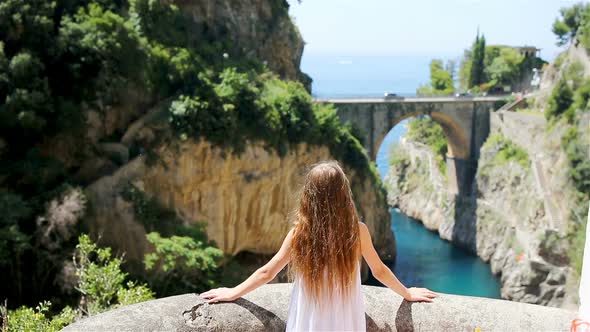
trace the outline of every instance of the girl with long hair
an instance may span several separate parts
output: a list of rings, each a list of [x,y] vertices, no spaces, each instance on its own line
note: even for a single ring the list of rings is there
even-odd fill
[[[406,288],[380,259],[373,245],[367,226],[359,221],[348,180],[339,164],[333,161],[316,164],[306,175],[294,221],[294,225],[287,235],[279,251],[267,264],[260,268],[238,286],[231,288],[219,288],[210,290],[200,295],[209,303],[232,301],[270,281],[288,264],[290,273],[294,278],[294,284],[287,322],[287,331],[311,331],[344,330],[364,331],[366,327],[364,304],[361,292],[360,270],[361,256],[365,259],[373,275],[382,283],[408,301],[420,301],[431,302],[437,295],[426,288]]]

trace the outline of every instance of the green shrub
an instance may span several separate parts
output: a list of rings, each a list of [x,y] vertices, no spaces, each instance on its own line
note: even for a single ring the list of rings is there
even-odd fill
[[[587,218],[584,219],[581,225],[577,224],[573,227],[569,234],[569,239],[571,244],[569,248],[569,254],[570,264],[574,269],[579,276],[582,270],[582,266],[583,260],[584,250],[586,238],[586,234],[588,225],[587,222]],[[587,207],[585,210],[587,211]]]
[[[74,320],[77,314],[75,310],[73,310],[69,307],[65,307],[60,313],[50,318],[49,315],[49,310],[52,302],[46,301],[39,304],[35,309],[23,306],[15,310],[7,310],[6,308],[2,308],[2,316],[7,315],[6,326],[3,326],[2,331],[13,332],[19,331],[34,332],[55,332],[59,331]]]
[[[74,257],[74,262],[76,269],[76,273],[79,279],[77,289],[82,295],[80,309],[84,314],[91,315],[99,313],[107,310],[113,306],[120,304],[131,304],[135,301],[142,301],[153,299],[153,293],[143,285],[137,285],[133,283],[127,283],[127,289],[123,284],[128,274],[121,271],[122,260],[119,258],[112,258],[111,248],[100,248],[94,243],[90,239],[87,235],[80,235],[77,247],[77,251]]]
[[[430,147],[434,151],[437,164],[442,174],[446,176],[446,155],[448,147],[447,139],[441,126],[428,117],[424,117],[422,118],[413,118],[408,123],[408,131],[406,135],[410,139],[424,144]]]
[[[169,294],[204,291],[217,285],[216,280],[220,279],[218,275],[218,262],[223,256],[223,252],[215,247],[189,236],[180,236],[162,237],[157,231],[147,234],[148,241],[154,246],[155,251],[145,255],[144,264],[146,270],[154,272],[149,281],[159,294]]]
[[[116,307],[150,300],[154,298],[154,293],[144,285],[139,285],[132,281],[122,284],[128,275],[120,270],[122,259],[112,257],[111,248],[100,248],[86,235],[81,235],[78,239],[77,251],[74,256],[74,263],[78,280],[77,290],[83,295],[78,308],[73,309],[68,306],[64,307],[60,312],[54,315],[50,313],[51,302],[47,301],[40,303],[35,309],[23,306],[15,310],[10,310],[0,305],[0,313],[6,325],[2,327],[8,331],[58,331],[81,316],[92,315]]]
[[[580,135],[578,132],[578,127],[574,125],[567,130],[562,138],[562,146],[564,149],[570,163],[569,175],[577,191],[586,197],[582,201],[585,201],[590,197],[590,159],[589,155],[590,143],[580,139]]]
[[[188,225],[177,216],[175,212],[162,206],[155,198],[151,198],[130,183],[122,192],[122,197],[132,203],[136,217],[146,228],[148,241],[154,246],[154,251],[145,255],[144,260],[144,266],[148,274],[144,277],[152,289],[160,296],[165,296],[189,292],[199,292],[211,288],[220,279],[217,263],[223,256],[223,252],[208,240],[202,223]],[[126,291],[124,297],[132,297],[133,293]]]
[[[204,138],[217,145],[232,148],[237,153],[242,152],[248,140],[264,142],[267,147],[276,151],[282,156],[288,151],[289,146],[300,143],[328,146],[334,157],[355,169],[361,176],[371,176],[370,161],[359,141],[355,136],[351,125],[342,124],[332,105],[316,104],[300,82],[279,80],[274,74],[239,73],[235,68],[226,68],[216,78],[203,77],[204,88],[196,96],[182,95],[170,104],[170,122],[181,139],[194,138]]]
[[[571,88],[565,80],[561,79],[557,84],[552,93],[549,99],[547,107],[545,112],[545,116],[548,120],[559,116],[565,112],[571,105],[573,101],[573,92]]]
[[[527,151],[499,133],[495,133],[490,135],[484,144],[487,149],[491,149],[496,152],[492,160],[492,165],[504,165],[510,161],[514,161],[522,167],[526,169],[529,167],[530,161]]]

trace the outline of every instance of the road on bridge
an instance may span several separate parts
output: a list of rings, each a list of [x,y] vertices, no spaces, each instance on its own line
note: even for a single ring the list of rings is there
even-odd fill
[[[503,100],[510,95],[493,95],[495,96],[477,97],[408,97],[386,98],[318,98],[314,99],[315,102],[340,104],[347,103],[422,103],[445,102],[458,102],[475,101],[473,102],[482,101],[498,101]]]

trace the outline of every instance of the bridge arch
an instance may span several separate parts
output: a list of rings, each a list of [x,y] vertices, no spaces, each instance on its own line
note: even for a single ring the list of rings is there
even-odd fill
[[[378,149],[387,133],[402,120],[413,116],[428,115],[441,126],[448,140],[448,151],[446,155],[448,188],[450,193],[471,195],[471,186],[477,167],[477,160],[479,156],[479,149],[487,137],[489,132],[490,113],[497,102],[503,98],[501,95],[496,97],[466,98],[441,97],[437,98],[410,98],[390,100],[385,100],[381,98],[367,99],[340,99],[318,100],[320,102],[327,102],[333,104],[337,110],[338,115],[343,122],[350,122],[364,133],[364,145],[370,157],[375,160]]]
[[[415,116],[427,115],[435,122],[441,126],[447,140],[447,158],[453,158],[468,159],[469,157],[470,144],[467,133],[465,133],[463,128],[461,128],[460,124],[456,123],[453,118],[446,114],[440,112],[418,111],[408,113],[393,120],[390,128],[383,134],[380,133],[376,139],[376,143],[374,151],[373,160],[376,160],[376,155],[387,133],[402,121]]]

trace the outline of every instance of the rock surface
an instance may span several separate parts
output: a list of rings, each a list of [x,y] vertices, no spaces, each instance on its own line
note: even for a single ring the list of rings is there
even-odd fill
[[[63,331],[176,331],[285,331],[291,288],[291,284],[274,284],[264,286],[231,303],[206,304],[197,294],[188,294],[170,297],[127,306],[81,320],[64,328]],[[568,331],[571,322],[575,317],[575,312],[527,304],[499,300],[443,294],[432,303],[412,303],[405,301],[389,289],[370,286],[363,286],[364,299],[366,308],[367,331],[473,331],[478,328],[482,331]]]
[[[239,1],[227,0],[200,0],[196,1],[172,0],[171,2],[178,6],[180,10],[190,16],[196,24],[192,32],[195,39],[204,38],[212,40],[229,40],[230,49],[228,49],[229,56],[245,53],[250,58],[265,62],[270,69],[285,79],[292,80],[309,80],[306,75],[302,74],[299,67],[304,45],[301,35],[288,14],[288,3],[284,0],[243,0]]]
[[[296,207],[298,191],[302,185],[305,172],[314,163],[333,158],[326,147],[310,147],[304,144],[296,146],[283,157],[279,157],[274,151],[265,150],[262,144],[250,144],[241,155],[234,155],[203,141],[198,142],[186,141],[159,147],[154,165],[148,167],[145,157],[139,157],[121,168],[111,176],[104,177],[89,186],[86,191],[92,206],[86,221],[93,236],[100,237],[103,244],[125,253],[127,260],[140,262],[151,248],[145,237],[145,228],[135,216],[132,203],[125,200],[121,194],[130,183],[150,197],[156,197],[162,205],[175,211],[187,223],[206,222],[208,238],[216,242],[217,246],[228,254],[234,255],[242,251],[267,254],[276,252],[291,226],[290,215]],[[385,199],[379,197],[379,188],[368,178],[361,178],[345,166],[362,219],[368,226],[373,236],[374,243],[385,259],[394,257],[395,246]]]
[[[490,264],[493,273],[501,275],[502,288],[501,293],[503,298],[522,302],[554,306],[570,306],[575,303],[576,281],[568,262],[566,238],[570,210],[568,206],[568,194],[571,190],[566,173],[567,160],[563,152],[550,146],[561,136],[555,132],[550,136],[545,135],[545,120],[535,115],[507,113],[502,115],[492,114],[492,130],[527,151],[530,163],[525,167],[513,161],[500,164],[494,161],[498,146],[487,144],[482,147],[472,197],[453,197],[446,194],[444,178],[434,162],[434,153],[427,147],[419,143],[405,140],[399,145],[400,151],[408,156],[410,163],[406,168],[392,167],[386,181],[389,202],[411,217],[419,220],[429,229],[438,232],[441,237],[471,251]],[[527,142],[538,142],[531,147]]]

